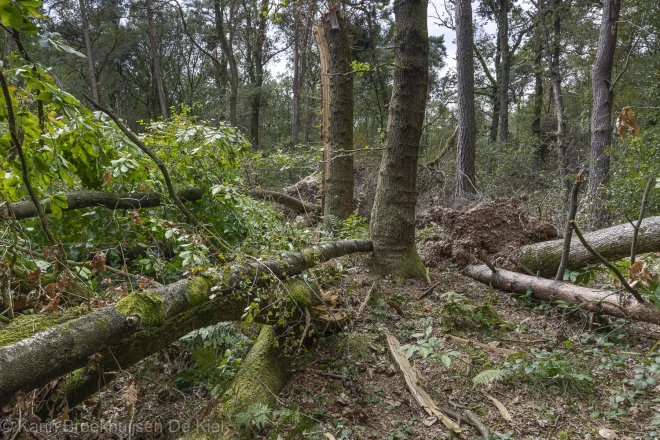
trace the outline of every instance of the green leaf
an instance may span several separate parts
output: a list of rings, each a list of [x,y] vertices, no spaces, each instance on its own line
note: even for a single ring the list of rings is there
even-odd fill
[[[34,99],[46,101],[51,100],[52,100],[53,95],[52,92],[40,92]]]

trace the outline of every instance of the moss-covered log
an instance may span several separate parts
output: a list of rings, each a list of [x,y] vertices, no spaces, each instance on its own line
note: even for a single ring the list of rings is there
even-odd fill
[[[54,415],[58,413],[62,403],[66,402],[72,408],[100,390],[117,377],[119,368],[125,369],[173,343],[193,330],[219,322],[237,320],[244,311],[248,298],[244,297],[233,301],[234,295],[228,295],[225,309],[214,302],[209,302],[168,319],[159,326],[139,331],[108,349],[100,351],[100,360],[93,365],[76,370],[68,379],[60,393],[56,393],[39,414],[43,416],[51,413],[51,409],[55,409]],[[287,282],[273,289],[272,294],[287,295],[295,308],[301,312],[306,308],[320,302],[319,296],[312,295],[312,291],[306,283],[299,281],[297,282]],[[198,278],[192,289],[210,289],[211,285],[203,286],[203,279]],[[268,322],[268,316],[261,315],[256,317],[257,322]],[[291,318],[291,322],[301,315],[297,314]]]
[[[305,202],[285,194],[273,191],[263,190],[252,190],[247,193],[251,197],[276,202],[303,214],[318,214],[321,210],[321,206],[314,204]]]
[[[18,390],[28,391],[86,365],[91,355],[106,350],[122,354],[129,363],[139,360],[194,329],[222,321],[240,320],[253,298],[247,287],[268,283],[273,276],[281,279],[298,274],[322,262],[351,253],[372,251],[372,243],[367,240],[344,240],[316,246],[303,251],[289,254],[279,259],[242,265],[232,265],[224,275],[217,275],[217,280],[204,276],[189,280],[183,280],[151,291],[135,292],[114,305],[95,310],[86,315],[41,331],[30,337],[0,349],[0,406],[5,405]],[[267,315],[268,304],[261,304],[263,315]]]
[[[494,288],[525,295],[531,288],[531,298],[550,302],[561,301],[588,311],[611,316],[636,320],[660,325],[660,312],[656,306],[649,302],[639,303],[632,296],[625,294],[621,295],[616,292],[586,288],[566,282],[541,278],[503,270],[498,270],[494,273],[485,265],[472,265],[465,268],[464,274],[486,284],[491,284]]]
[[[155,193],[140,192],[134,193],[116,193],[100,191],[73,191],[65,194],[68,207],[61,210],[65,211],[96,206],[104,207],[111,210],[118,209],[136,209],[160,206],[163,202],[159,194]],[[23,219],[37,217],[37,210],[31,200],[22,201],[11,203],[11,206],[17,219]],[[202,199],[202,191],[198,188],[189,188],[177,192],[178,197],[185,202],[196,201]],[[42,205],[46,214],[51,212],[50,202],[48,201]],[[5,217],[9,215],[5,206],[1,212]]]
[[[277,397],[288,381],[289,375],[290,358],[282,355],[280,350],[274,344],[276,333],[272,326],[263,326],[257,340],[246,357],[238,373],[205,424],[204,426],[223,426],[221,438],[225,440],[246,440],[255,438],[255,434],[250,426],[241,425],[235,416],[241,412],[245,412],[256,405],[264,405],[273,408],[277,401]],[[192,432],[185,438],[189,440],[214,439],[218,438],[218,434],[212,435],[206,432]]]
[[[563,246],[563,239],[527,245],[523,247],[515,259],[527,268],[543,277],[550,277],[555,275],[560,264]],[[634,232],[632,224],[627,223],[585,234],[586,241],[604,257],[610,260],[620,259],[629,256]],[[660,251],[660,217],[650,217],[642,221],[637,240],[637,254]],[[577,238],[573,238],[571,242],[570,253],[568,264],[568,268],[573,269],[583,268],[591,264],[596,264],[600,261],[584,248]]]

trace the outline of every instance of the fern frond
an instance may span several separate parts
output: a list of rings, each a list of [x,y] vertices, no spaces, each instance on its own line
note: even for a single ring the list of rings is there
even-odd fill
[[[483,385],[485,386],[495,382],[501,381],[505,376],[505,371],[498,369],[491,369],[482,371],[476,375],[473,379],[473,383],[476,385]]]

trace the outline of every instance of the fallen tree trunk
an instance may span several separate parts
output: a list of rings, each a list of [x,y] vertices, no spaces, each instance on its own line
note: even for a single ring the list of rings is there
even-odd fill
[[[272,409],[276,405],[278,396],[288,381],[291,358],[281,355],[281,349],[274,346],[274,341],[277,336],[273,326],[263,326],[257,340],[250,350],[236,376],[207,421],[203,426],[210,424],[223,427],[222,440],[246,440],[256,438],[251,425],[243,425],[234,417],[239,413],[244,412],[257,405],[265,405]],[[201,431],[194,431],[185,437],[188,440],[217,439],[219,434],[211,434]]]
[[[303,214],[313,214],[321,212],[321,206],[305,202],[285,194],[273,191],[263,190],[253,190],[248,192],[248,195],[254,198],[257,198],[275,202],[283,205]]]
[[[117,209],[136,209],[161,206],[163,203],[159,194],[155,193],[142,192],[134,193],[116,193],[100,191],[73,191],[75,192],[65,193],[68,207],[61,210],[66,211],[96,206],[104,207],[112,210]],[[31,200],[25,200],[11,203],[11,204],[17,220],[35,217],[38,215],[37,210]],[[183,201],[188,202],[196,201],[202,199],[202,191],[198,188],[189,188],[177,192],[178,197]],[[43,207],[46,214],[51,213],[50,202],[45,202]],[[9,215],[5,206],[1,211],[3,216],[7,217]]]
[[[141,359],[190,331],[221,321],[240,320],[254,298],[254,292],[248,288],[268,283],[275,277],[281,279],[298,274],[322,262],[351,253],[372,251],[372,242],[367,240],[344,240],[316,246],[303,251],[289,254],[277,260],[230,266],[227,272],[218,274],[215,278],[203,276],[190,280],[184,280],[150,291],[134,292],[114,305],[95,310],[83,316],[43,330],[27,338],[20,332],[13,340],[11,335],[2,335],[5,346],[0,349],[0,406],[5,405],[18,390],[28,391],[88,364],[89,357],[100,352],[120,353],[128,359]],[[268,313],[271,305],[261,303],[257,316],[265,323],[269,322]],[[297,312],[302,312],[307,305],[304,298],[292,298]]]
[[[158,327],[140,331],[106,350],[100,351],[100,360],[91,365],[74,371],[62,389],[63,393],[54,393],[46,406],[38,411],[41,416],[56,415],[64,401],[70,407],[76,406],[111,382],[125,369],[168,346],[193,330],[224,321],[235,321],[241,319],[238,310],[244,311],[247,302],[244,298],[233,310],[229,312],[210,301],[199,307],[190,309],[166,321]],[[298,311],[302,312],[306,305],[315,305],[319,300],[306,283],[299,280],[286,282],[279,287],[291,297]],[[255,318],[259,322],[269,321],[262,315]],[[297,313],[287,323],[291,323],[301,314]]]
[[[544,301],[555,302],[561,301],[595,313],[636,320],[660,325],[660,312],[656,306],[650,302],[640,303],[628,295],[623,296],[613,291],[599,290],[579,286],[563,281],[551,280],[499,269],[494,273],[485,265],[472,265],[465,268],[464,273],[474,279],[499,289],[525,295],[531,287],[531,298]]]
[[[561,261],[564,240],[560,239],[524,246],[514,259],[527,268],[543,277],[550,277],[556,274]],[[629,256],[635,228],[629,223],[619,225],[585,234],[586,241],[604,257],[610,260],[622,259]],[[637,240],[637,254],[660,251],[660,217],[651,217],[643,220]],[[574,237],[571,241],[570,252],[568,263],[568,268],[573,269],[583,268],[589,265],[599,263],[599,260],[595,257]]]

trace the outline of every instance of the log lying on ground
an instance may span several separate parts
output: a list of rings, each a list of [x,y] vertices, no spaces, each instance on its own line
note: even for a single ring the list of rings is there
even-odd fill
[[[586,241],[604,257],[610,260],[616,260],[629,256],[634,232],[632,224],[627,223],[585,234]],[[563,239],[529,245],[522,247],[520,254],[514,257],[522,265],[544,277],[550,277],[555,275],[560,264],[563,246]],[[637,254],[660,251],[660,217],[651,217],[643,220],[637,240]],[[567,268],[574,269],[582,268],[600,262],[586,249],[575,236],[571,241],[570,254]]]
[[[272,326],[263,326],[258,338],[250,350],[236,376],[207,421],[201,426],[223,426],[221,439],[228,440],[247,440],[255,437],[251,426],[241,426],[235,416],[239,413],[244,412],[257,405],[266,405],[272,409],[277,404],[277,397],[287,383],[289,376],[290,357],[282,356],[281,349],[276,348],[273,343],[277,335]],[[190,433],[185,439],[190,440],[213,439],[218,438],[218,434],[210,435],[202,431]]]
[[[312,247],[304,251],[288,254],[277,260],[230,266],[227,273],[218,275],[219,282],[205,276],[189,280],[183,280],[151,291],[135,292],[114,305],[95,310],[81,317],[41,331],[28,338],[14,341],[3,334],[6,346],[0,348],[0,406],[5,405],[18,390],[28,391],[88,364],[89,357],[97,353],[112,352],[104,358],[111,358],[119,353],[127,358],[143,358],[188,332],[221,321],[240,320],[253,298],[249,287],[266,283],[274,277],[282,279],[294,275],[330,259],[357,252],[370,252],[373,244],[368,240],[343,240]],[[268,304],[260,304],[262,321],[267,323]]]
[[[278,203],[288,207],[300,213],[306,214],[321,213],[321,206],[315,204],[304,202],[300,200],[282,193],[274,192],[276,191],[258,190],[253,190],[248,192],[248,195],[254,198],[264,199]]]
[[[64,211],[99,206],[114,210],[115,209],[136,209],[161,206],[163,202],[159,194],[147,192],[125,193],[116,193],[100,191],[76,191],[63,194],[66,196],[68,207],[61,209]],[[10,203],[18,220],[35,217],[37,216],[37,211],[31,200]],[[202,191],[198,188],[189,188],[177,192],[177,194],[182,201],[189,202],[200,200],[202,197]],[[46,202],[43,206],[46,214],[51,213],[50,202]],[[6,217],[9,215],[5,206],[1,212]]]
[[[598,290],[579,286],[563,281],[551,280],[499,269],[494,273],[485,265],[472,265],[465,268],[464,273],[474,279],[502,290],[525,295],[530,287],[532,289],[531,298],[546,301],[562,301],[588,311],[611,316],[636,320],[660,325],[660,310],[651,302],[640,303],[626,293],[622,295],[612,291]]]

